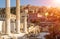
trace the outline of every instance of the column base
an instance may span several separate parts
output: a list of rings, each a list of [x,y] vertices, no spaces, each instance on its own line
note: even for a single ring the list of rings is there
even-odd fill
[[[1,39],[11,39],[11,37],[7,35],[3,35],[2,34]]]
[[[0,38],[3,39],[12,39],[10,38],[16,39],[22,37],[26,35],[26,33],[22,33],[18,34],[10,34],[6,35],[5,33],[5,35],[1,35]]]
[[[24,36],[25,34],[26,33],[21,33],[19,34],[12,34],[8,35],[10,36],[14,39],[16,39]]]

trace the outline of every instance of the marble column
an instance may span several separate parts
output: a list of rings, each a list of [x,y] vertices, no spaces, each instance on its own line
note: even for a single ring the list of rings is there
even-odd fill
[[[25,28],[24,29],[25,33],[29,33],[27,31],[27,17],[25,15],[24,23],[25,27],[24,25]]]
[[[16,28],[17,33],[20,33],[20,0],[16,0],[16,27],[17,29]]]
[[[6,29],[5,33],[8,34],[10,34],[11,30],[10,32],[10,0],[6,0],[6,20],[5,18],[6,22]]]
[[[27,17],[28,9],[26,9],[25,12],[24,24],[25,26],[24,25],[25,29],[24,27],[25,33],[28,33],[27,28]]]
[[[2,26],[2,34],[5,34],[6,28],[5,29],[6,25],[5,27],[5,21],[3,21]]]

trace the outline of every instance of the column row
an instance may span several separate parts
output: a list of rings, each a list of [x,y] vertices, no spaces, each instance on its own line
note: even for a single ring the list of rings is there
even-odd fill
[[[10,34],[11,32],[10,20],[11,15],[10,14],[10,0],[6,0],[6,17],[5,22],[6,26],[5,27],[5,34]],[[16,23],[17,33],[20,33],[20,0],[16,0]]]

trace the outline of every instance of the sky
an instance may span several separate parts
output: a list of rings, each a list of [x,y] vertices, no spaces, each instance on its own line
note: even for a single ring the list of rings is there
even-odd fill
[[[49,7],[49,6],[54,6],[55,7],[55,6],[60,6],[60,1],[59,0],[57,1],[56,0],[20,0],[20,3],[21,5],[27,5],[30,4],[30,5],[36,5],[36,6],[48,6]],[[0,8],[2,8],[5,7],[5,0],[0,0]],[[11,7],[16,6],[16,0],[11,0]],[[59,2],[58,2],[59,1]]]
[[[5,2],[7,1],[4,0],[0,0],[0,8],[4,8],[5,6]],[[9,5],[13,6],[11,7],[16,6],[16,0],[10,0],[11,2],[10,1],[11,4]]]

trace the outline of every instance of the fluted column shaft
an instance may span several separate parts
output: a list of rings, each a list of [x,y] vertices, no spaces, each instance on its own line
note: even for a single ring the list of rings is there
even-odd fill
[[[20,0],[16,0],[16,21],[17,33],[20,33]]]
[[[9,34],[10,32],[10,0],[6,0],[6,20],[5,18],[6,22],[6,32],[4,33]]]

